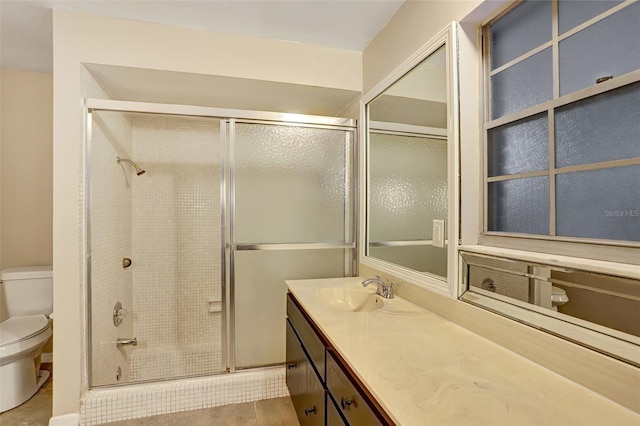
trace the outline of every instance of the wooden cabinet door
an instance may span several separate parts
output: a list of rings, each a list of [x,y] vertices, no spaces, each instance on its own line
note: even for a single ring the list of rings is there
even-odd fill
[[[288,320],[286,323],[286,383],[294,406],[299,406],[303,391],[304,381],[306,357],[299,341]]]
[[[286,321],[287,325],[286,332],[286,380],[295,410],[301,426],[325,426],[325,391],[322,384],[304,351],[302,345],[290,323]]]
[[[335,400],[342,414],[349,424],[355,426],[365,426],[384,425],[388,423],[379,420],[377,411],[370,406],[367,399],[357,386],[351,380],[348,373],[343,370],[332,354],[327,356],[327,388]]]
[[[350,426],[346,422],[342,417],[337,408],[331,396],[327,395],[326,401],[327,411],[326,415],[327,419],[327,426]]]

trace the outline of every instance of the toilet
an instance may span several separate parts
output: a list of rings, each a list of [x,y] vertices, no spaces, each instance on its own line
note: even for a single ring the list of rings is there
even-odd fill
[[[5,304],[2,308],[8,318],[0,324],[0,412],[7,411],[20,405],[32,397],[48,379],[50,372],[39,370],[41,353],[44,345],[52,335],[52,321],[49,317],[52,312],[53,293],[52,266],[36,266],[4,269],[0,274],[1,286]]]
[[[564,289],[552,285],[552,293],[551,297],[552,307],[553,310],[558,311],[558,307],[563,305],[569,301],[569,299]]]

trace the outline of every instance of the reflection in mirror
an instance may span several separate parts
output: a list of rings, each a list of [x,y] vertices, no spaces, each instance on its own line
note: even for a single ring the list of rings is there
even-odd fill
[[[619,340],[640,345],[640,322],[637,314],[640,310],[640,281],[638,280],[521,261],[469,253],[460,253],[463,260],[463,277],[464,283],[469,292],[482,295],[530,310],[609,335]],[[473,297],[466,294],[462,298],[473,303]],[[636,347],[636,354],[640,352]]]
[[[446,219],[447,214],[447,88],[446,46],[443,45],[367,105],[369,118],[368,127],[369,172],[368,189],[368,256],[382,260],[417,271],[429,273],[442,277],[447,277]],[[442,221],[438,234],[434,237],[434,221]]]

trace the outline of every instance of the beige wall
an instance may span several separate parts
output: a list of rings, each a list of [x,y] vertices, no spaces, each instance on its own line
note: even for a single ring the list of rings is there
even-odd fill
[[[51,264],[53,259],[52,248],[52,132],[53,109],[52,75],[12,70],[2,70],[0,76],[2,81],[1,112],[1,184],[0,248],[2,255],[0,262],[0,267],[43,265]]]
[[[416,1],[410,0],[405,3],[382,31],[376,36],[363,53],[363,93],[366,93],[417,51],[422,46],[452,21],[457,21],[461,20],[483,2],[478,0],[450,1]]]
[[[3,125],[2,127],[3,118],[2,120],[3,114],[2,101],[4,93],[2,81],[3,81],[2,74],[5,70],[0,69],[0,268],[2,265],[2,246],[1,242],[2,220],[2,184],[1,186],[2,178],[2,139],[3,141],[2,133]],[[0,320],[5,320],[4,316],[7,310],[4,307],[4,300],[1,291],[0,293],[0,307],[3,307],[0,310]]]
[[[56,326],[54,360],[57,375],[66,379],[54,383],[53,415],[58,416],[79,411],[79,398],[86,385],[84,376],[83,304],[82,226],[83,180],[82,176],[83,140],[82,102],[84,94],[82,84],[82,63],[93,63],[255,79],[359,91],[362,86],[361,53],[295,43],[176,28],[167,26],[53,11],[54,72],[54,199],[53,221],[54,225],[54,309],[56,313]]]

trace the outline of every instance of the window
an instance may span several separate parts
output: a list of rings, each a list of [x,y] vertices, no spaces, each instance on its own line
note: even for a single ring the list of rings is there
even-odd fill
[[[640,2],[550,0],[546,1],[524,1],[484,27],[487,99],[486,103],[484,197],[485,203],[483,243],[518,237],[542,241],[536,251],[545,251],[559,240],[583,244],[614,246],[635,251],[627,257],[633,259],[640,244],[640,46]],[[621,260],[608,255],[604,255],[603,260]]]
[[[640,303],[640,117],[640,1],[523,0],[483,27],[483,60],[485,71],[484,164],[482,175],[483,225],[476,243],[461,246],[461,300],[504,315],[640,367],[640,329],[628,326]],[[463,185],[473,186],[473,179],[463,176]],[[478,194],[470,190],[470,199]]]

